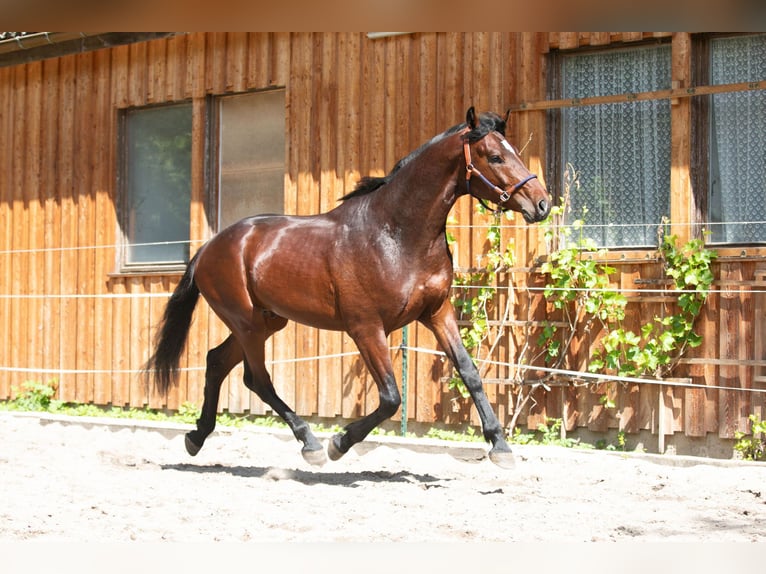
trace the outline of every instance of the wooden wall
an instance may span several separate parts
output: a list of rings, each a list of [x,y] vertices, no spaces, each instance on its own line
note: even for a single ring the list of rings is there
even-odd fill
[[[195,246],[212,234],[205,210],[211,192],[205,178],[205,131],[208,120],[208,96],[285,86],[287,129],[285,208],[288,213],[308,214],[328,210],[365,174],[384,174],[401,157],[435,134],[463,120],[469,105],[501,112],[515,103],[545,99],[546,55],[550,50],[636,41],[669,34],[621,33],[422,33],[371,40],[359,33],[195,33],[0,68],[0,333],[0,399],[11,397],[22,381],[57,379],[62,400],[176,409],[185,401],[201,404],[205,353],[227,335],[222,326],[203,304],[196,312],[180,386],[159,397],[136,372],[147,358],[155,326],[179,274],[118,274],[117,178],[119,109],[181,100],[193,102],[191,237]],[[347,336],[291,325],[269,344],[277,392],[303,416],[354,418],[377,406],[377,395]],[[567,417],[568,427],[656,429],[657,387],[619,389],[620,419],[603,412],[588,389],[542,391],[535,407],[521,420],[533,427],[545,416]],[[696,436],[712,431],[727,437],[743,426],[752,401],[739,393],[667,390],[672,429]],[[437,355],[411,353],[408,417],[421,422],[477,422],[469,410],[440,379],[449,371]],[[736,344],[753,339],[753,297],[713,297],[705,324],[705,345],[698,357],[752,359],[752,345]],[[531,139],[523,154],[532,171],[543,174],[546,124],[544,111],[514,112],[508,136],[520,145]],[[455,208],[458,266],[469,267],[484,247],[481,227],[487,220],[474,213],[472,201],[463,198]],[[751,385],[754,367],[705,364],[685,367],[699,384]],[[543,251],[541,232],[516,217],[503,232],[514,241],[519,266],[529,266]],[[234,412],[266,413],[263,404],[243,388],[238,370],[223,386],[220,409]],[[739,281],[753,279],[758,257],[744,262],[729,261],[718,266],[721,279]],[[683,109],[674,113],[674,151],[682,162],[691,131]],[[490,384],[488,392],[504,423],[509,421],[512,386]],[[545,318],[545,302],[519,296],[515,308],[518,317]],[[674,34],[674,74],[685,78],[690,64],[682,55],[690,35]],[[618,283],[631,286],[633,279],[657,272],[649,264],[622,265]],[[516,332],[502,347],[498,360],[514,362],[520,343]],[[415,347],[436,348],[431,335],[413,328],[409,344]],[[688,176],[673,183],[674,206],[688,201]],[[651,311],[647,305],[634,312],[637,321]],[[540,279],[517,273],[520,284]],[[391,346],[399,345],[401,333],[392,334]],[[508,369],[495,369],[493,377],[508,375]],[[393,351],[397,370],[402,351]]]

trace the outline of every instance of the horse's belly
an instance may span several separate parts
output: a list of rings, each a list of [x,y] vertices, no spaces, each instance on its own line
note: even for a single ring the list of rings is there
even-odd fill
[[[283,317],[296,322],[322,329],[341,330],[342,326],[337,313],[331,282],[320,273],[312,273],[304,266],[303,268],[281,269],[272,269],[268,274],[262,273],[256,274],[253,284],[256,304],[270,310]]]

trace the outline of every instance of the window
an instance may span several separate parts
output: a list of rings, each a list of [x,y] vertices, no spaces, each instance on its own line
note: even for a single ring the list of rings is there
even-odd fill
[[[285,90],[271,90],[220,98],[218,102],[218,190],[218,230],[222,229],[247,216],[263,213],[284,213],[285,135]]]
[[[766,92],[760,90],[712,94],[709,105],[709,151],[708,218],[712,232],[711,241],[719,243],[747,243],[766,242],[766,135]],[[727,84],[763,81],[766,77],[766,34],[710,39],[708,72],[711,84]]]
[[[657,229],[663,216],[668,216],[670,211],[670,101],[654,100],[563,108],[554,124],[558,126],[555,134],[553,168],[559,189],[563,189],[564,170],[569,163],[579,173],[581,189],[570,198],[574,216],[580,218],[583,207],[587,207],[585,234],[602,247],[640,247],[656,245]],[[652,91],[671,88],[671,54],[669,44],[596,52],[580,52],[561,55],[559,59],[556,97],[568,99]]]
[[[180,267],[189,260],[191,181],[192,104],[184,103],[126,110],[121,117],[121,132],[124,145],[121,171],[122,195],[121,227],[125,246],[121,263],[124,272]],[[210,206],[217,205],[217,217],[212,224],[220,230],[246,216],[261,213],[284,213],[285,135],[285,90],[280,89],[212,98],[206,112],[212,115],[210,141],[213,181],[208,191]],[[203,170],[205,166],[195,166],[195,170]]]
[[[123,268],[127,269],[151,265],[179,265],[189,260],[189,238],[191,171],[192,105],[188,104],[128,110],[123,114],[124,152],[124,210],[122,222],[126,244],[123,256]]]

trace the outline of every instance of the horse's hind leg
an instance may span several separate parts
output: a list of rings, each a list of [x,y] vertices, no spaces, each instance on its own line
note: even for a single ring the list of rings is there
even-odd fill
[[[247,357],[244,381],[246,386],[255,393],[279,415],[287,423],[297,440],[303,443],[302,454],[305,460],[314,466],[321,466],[327,461],[323,448],[311,430],[308,424],[302,419],[277,395],[270,376],[265,366],[265,342],[268,337],[286,324],[286,320],[279,318],[278,325],[271,324],[277,320],[273,315],[264,315],[264,322],[259,325],[259,329],[251,332],[246,344],[246,351]]]
[[[202,447],[206,438],[212,433],[215,427],[217,410],[221,384],[230,371],[245,358],[242,349],[233,335],[229,335],[225,341],[218,346],[210,350],[207,354],[204,395],[204,400],[200,416],[197,422],[197,429],[187,433],[185,441],[186,448],[190,455],[195,456]]]

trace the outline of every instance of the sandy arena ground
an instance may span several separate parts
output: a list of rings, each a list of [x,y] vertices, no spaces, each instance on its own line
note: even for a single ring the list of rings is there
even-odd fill
[[[485,445],[371,438],[342,459],[317,469],[302,460],[296,440],[280,431],[224,430],[211,436],[197,458],[188,456],[183,445],[184,426],[128,423],[0,413],[0,472],[4,492],[0,504],[0,541],[28,540],[93,542],[156,541],[357,542],[405,541],[409,542],[610,541],[766,541],[766,464],[572,450],[555,447],[515,447],[516,469],[504,470],[481,458]]]

